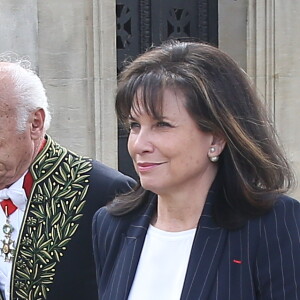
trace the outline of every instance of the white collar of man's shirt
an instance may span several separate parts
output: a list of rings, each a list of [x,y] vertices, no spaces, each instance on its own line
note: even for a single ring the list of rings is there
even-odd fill
[[[14,190],[18,191],[22,193],[22,197],[18,197],[17,199],[11,199],[13,202],[17,207],[19,209],[23,211],[25,210],[26,205],[27,201],[27,197],[24,188],[23,190],[23,185],[25,174],[26,176],[27,170],[21,177],[8,188],[10,190]]]

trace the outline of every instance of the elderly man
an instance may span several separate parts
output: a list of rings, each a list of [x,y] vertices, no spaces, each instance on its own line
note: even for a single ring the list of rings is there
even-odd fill
[[[115,170],[88,158],[79,156],[56,143],[46,132],[50,123],[47,98],[41,81],[33,72],[22,67],[17,63],[0,62],[0,199],[2,208],[0,208],[0,288],[3,299],[24,299],[28,300],[39,299],[68,300],[97,299],[94,264],[92,251],[91,228],[92,217],[95,211],[113,198],[115,194],[129,190],[134,181]]]

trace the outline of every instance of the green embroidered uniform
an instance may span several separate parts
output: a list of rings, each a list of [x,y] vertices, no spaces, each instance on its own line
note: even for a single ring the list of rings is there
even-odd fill
[[[46,136],[47,142],[44,148],[39,154],[31,166],[30,171],[34,180],[30,197],[27,204],[17,244],[12,268],[11,285],[11,299],[23,299],[30,300],[45,299],[62,300],[97,299],[97,292],[92,247],[91,229],[92,217],[97,209],[113,199],[116,193],[127,191],[133,185],[134,181],[115,170],[91,159],[79,156],[56,143],[50,137]]]

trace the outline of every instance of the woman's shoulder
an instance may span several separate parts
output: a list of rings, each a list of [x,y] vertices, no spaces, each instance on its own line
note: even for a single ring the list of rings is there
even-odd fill
[[[276,291],[275,294],[281,299],[280,294],[283,298],[285,292],[288,299],[294,299],[297,288],[297,283],[300,273],[300,258],[299,254],[300,244],[299,236],[300,228],[300,204],[297,200],[285,195],[280,195],[272,209],[266,214],[257,219],[250,222],[251,224],[244,233],[250,233],[247,237],[247,247],[252,248],[253,257],[256,267],[255,276],[260,283],[260,286]],[[266,290],[262,289],[262,293],[266,293]]]
[[[99,234],[103,234],[107,235],[107,234],[119,232],[122,233],[126,232],[131,223],[131,222],[135,215],[133,214],[129,214],[118,216],[112,214],[107,206],[104,206],[97,210],[93,218],[93,226]]]
[[[273,210],[275,212],[286,211],[296,211],[296,212],[300,210],[300,202],[294,198],[291,197],[287,195],[280,195],[274,205]]]
[[[300,202],[292,197],[285,195],[280,195],[274,205],[272,209],[266,214],[259,219],[265,227],[269,227],[273,229],[279,230],[281,229],[285,231],[289,231],[300,230]]]
[[[109,227],[114,227],[121,222],[125,218],[123,217],[115,216],[110,213],[107,207],[108,206],[104,206],[99,209],[96,212],[93,219],[93,222],[97,227],[100,231],[102,228],[106,229]]]
[[[120,215],[116,215],[112,213],[110,208],[110,204],[101,208],[97,210],[93,218],[93,223],[94,233],[100,235],[111,235],[115,236],[116,234],[120,235],[121,234],[125,234],[131,225],[135,222],[137,222],[142,219],[144,215],[152,215],[153,211],[156,206],[156,200],[155,202],[156,197],[152,196],[151,201],[146,201],[144,204],[130,212]]]
[[[251,248],[259,249],[258,256],[262,255],[261,259],[265,259],[267,252],[270,256],[275,257],[281,255],[280,253],[295,253],[299,251],[300,247],[299,233],[300,231],[300,203],[293,198],[285,195],[280,195],[270,211],[259,217],[248,220],[247,224],[239,230],[231,233],[234,236],[238,234],[246,239],[245,243]],[[296,261],[298,265],[300,265],[300,261]]]
[[[98,249],[101,249],[101,251],[106,251],[103,253],[108,253],[112,247],[118,247],[122,241],[122,237],[127,232],[130,221],[125,217],[121,216],[115,216],[111,214],[106,206],[99,209],[95,214],[93,219],[92,234],[94,242],[98,245]]]
[[[104,206],[102,207],[96,211],[95,215],[94,216],[94,222],[98,223],[102,223],[106,219],[110,217],[110,214],[109,214],[106,206]]]

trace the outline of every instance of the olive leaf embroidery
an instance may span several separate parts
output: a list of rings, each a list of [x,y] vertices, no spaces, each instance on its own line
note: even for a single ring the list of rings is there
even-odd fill
[[[69,242],[79,226],[78,221],[82,216],[82,210],[85,204],[85,197],[88,189],[89,177],[88,173],[92,167],[91,161],[85,158],[76,156],[54,143],[52,143],[47,155],[42,157],[34,167],[33,172],[37,178],[43,178],[35,187],[26,219],[24,225],[24,231],[17,250],[15,266],[14,283],[14,295],[19,299],[34,300],[41,299],[45,299],[50,285],[54,280],[56,264],[59,262],[65,251]]]

